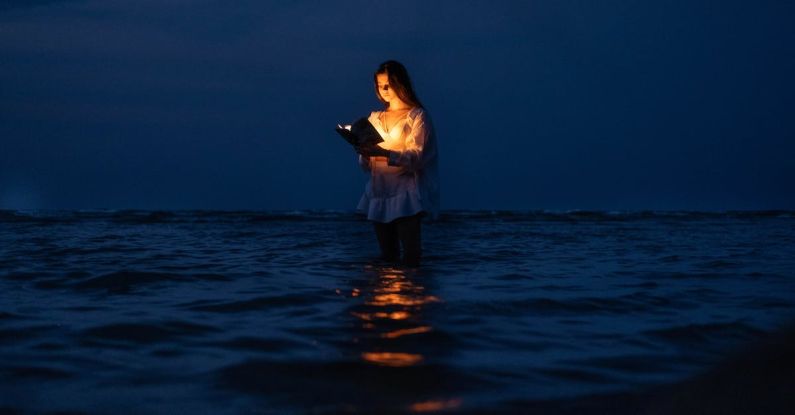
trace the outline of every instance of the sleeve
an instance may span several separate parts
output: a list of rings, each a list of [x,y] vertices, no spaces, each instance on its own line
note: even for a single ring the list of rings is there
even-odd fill
[[[389,151],[388,165],[393,166],[400,166],[409,171],[416,171],[422,169],[426,161],[432,157],[432,151],[433,127],[429,118],[425,111],[421,111],[414,120],[411,131],[407,137],[405,143],[405,150],[401,151]]]
[[[358,156],[358,162],[363,171],[368,172],[371,170],[370,162],[370,158],[369,157],[365,157],[360,154]]]

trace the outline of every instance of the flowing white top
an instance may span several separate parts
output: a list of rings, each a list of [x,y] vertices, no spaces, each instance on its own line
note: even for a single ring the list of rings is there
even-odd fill
[[[363,170],[370,173],[370,179],[365,186],[365,190],[356,210],[366,214],[369,220],[387,223],[397,218],[414,215],[424,210],[433,219],[438,218],[439,208],[439,188],[438,155],[435,133],[429,115],[423,108],[413,108],[387,132],[381,121],[382,111],[373,111],[368,119],[384,140],[379,146],[390,151],[389,157],[364,157],[359,154],[359,163]]]

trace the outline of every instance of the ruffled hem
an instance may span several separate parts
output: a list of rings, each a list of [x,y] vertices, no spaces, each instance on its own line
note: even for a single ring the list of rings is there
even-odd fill
[[[405,192],[388,198],[371,198],[365,193],[361,198],[357,207],[358,212],[366,214],[368,220],[387,223],[401,217],[411,216],[426,210],[423,206],[419,195],[415,192]]]

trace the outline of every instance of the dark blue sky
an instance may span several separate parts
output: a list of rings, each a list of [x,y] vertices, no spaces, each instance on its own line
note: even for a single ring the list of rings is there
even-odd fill
[[[410,71],[418,93],[434,119],[440,147],[443,208],[534,209],[795,209],[795,2],[685,1],[661,2],[620,1],[364,1],[356,2],[298,1],[5,1],[0,7],[0,208],[87,208],[354,209],[366,180],[351,149],[332,131],[337,122],[351,121],[379,107],[371,86],[372,70],[385,59],[400,59]]]

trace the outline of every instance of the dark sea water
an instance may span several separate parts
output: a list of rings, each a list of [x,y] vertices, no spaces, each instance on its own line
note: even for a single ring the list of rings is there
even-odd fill
[[[376,262],[377,247],[370,223],[351,213],[318,211],[284,212],[0,211],[0,412],[119,414],[262,414],[490,412],[520,413],[535,402],[553,402],[545,407],[554,414],[556,404],[591,395],[627,393],[681,381],[709,368],[729,353],[795,320],[795,217],[792,212],[695,213],[691,212],[445,212],[440,221],[423,226],[424,264],[417,270]]]

